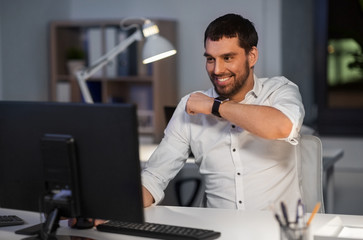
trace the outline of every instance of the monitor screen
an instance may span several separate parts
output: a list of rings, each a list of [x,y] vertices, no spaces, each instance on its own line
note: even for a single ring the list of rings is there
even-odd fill
[[[136,107],[128,104],[94,104],[72,103],[36,102],[22,102],[0,101],[0,207],[34,211],[42,211],[40,201],[44,188],[44,171],[42,162],[41,143],[45,135],[63,135],[70,136],[74,139],[75,153],[78,163],[80,217],[140,222],[144,221],[142,199],[137,124]]]

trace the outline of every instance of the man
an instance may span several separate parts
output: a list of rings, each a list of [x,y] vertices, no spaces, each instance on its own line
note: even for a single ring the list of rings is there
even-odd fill
[[[206,64],[206,69],[214,87],[204,92],[195,92],[182,98],[165,131],[165,136],[149,160],[146,169],[142,172],[144,205],[146,207],[160,202],[164,196],[164,190],[182,167],[191,151],[205,181],[206,207],[265,210],[272,204],[278,204],[283,201],[292,208],[301,196],[297,173],[296,146],[304,115],[304,111],[298,87],[284,77],[278,77],[261,79],[254,76],[254,67],[258,59],[258,51],[257,47],[258,37],[253,24],[248,20],[236,14],[227,14],[216,19],[206,28],[204,41]]]

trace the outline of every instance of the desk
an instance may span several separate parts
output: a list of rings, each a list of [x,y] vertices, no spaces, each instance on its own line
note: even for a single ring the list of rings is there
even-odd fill
[[[245,211],[225,209],[195,208],[164,206],[153,206],[145,209],[145,217],[146,221],[160,223],[184,226],[189,227],[194,227],[210,229],[221,232],[221,236],[218,240],[237,240],[242,239],[255,240],[279,240],[279,227],[271,212],[267,211]],[[14,210],[0,208],[0,214],[15,214],[23,218],[27,224],[18,226],[4,227],[0,227],[0,239],[5,239],[9,240],[16,239],[21,239],[25,236],[14,234],[15,230],[30,226],[39,222],[39,213]],[[117,234],[99,232],[94,229],[82,230],[71,229],[66,226],[66,221],[61,221],[61,226],[58,230],[58,235],[74,235],[92,238],[102,240],[111,240],[146,239],[136,237]],[[328,214],[317,214],[312,222],[310,233],[311,235],[334,217],[338,215]],[[363,224],[363,216],[343,215],[339,215],[341,218],[345,224]]]
[[[333,213],[334,209],[334,166],[337,161],[343,156],[343,150],[334,148],[323,148],[323,191],[325,211],[328,213]],[[140,159],[143,167],[149,158],[158,145],[152,144],[146,145],[140,145]],[[188,171],[195,175],[197,166],[194,163],[193,158],[189,158],[185,167],[186,170],[188,170],[181,174],[188,176],[192,175],[186,172]],[[170,205],[174,198],[171,196],[168,198],[173,199],[169,201],[166,203]]]

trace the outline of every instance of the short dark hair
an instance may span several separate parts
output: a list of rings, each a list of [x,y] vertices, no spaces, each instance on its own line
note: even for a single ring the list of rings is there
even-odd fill
[[[257,47],[258,39],[258,35],[255,28],[253,23],[247,19],[242,17],[241,15],[233,14],[226,14],[216,19],[210,23],[205,31],[204,46],[206,45],[206,41],[208,38],[213,41],[217,41],[224,37],[230,38],[237,37],[239,38],[239,43],[240,47],[245,49],[247,54],[253,47]]]

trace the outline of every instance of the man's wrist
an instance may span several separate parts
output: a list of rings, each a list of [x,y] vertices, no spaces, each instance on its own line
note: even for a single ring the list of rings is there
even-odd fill
[[[218,117],[221,117],[219,110],[220,109],[220,105],[221,105],[226,101],[228,100],[223,100],[219,98],[214,98],[214,103],[213,101],[212,109],[211,113],[214,115]]]

